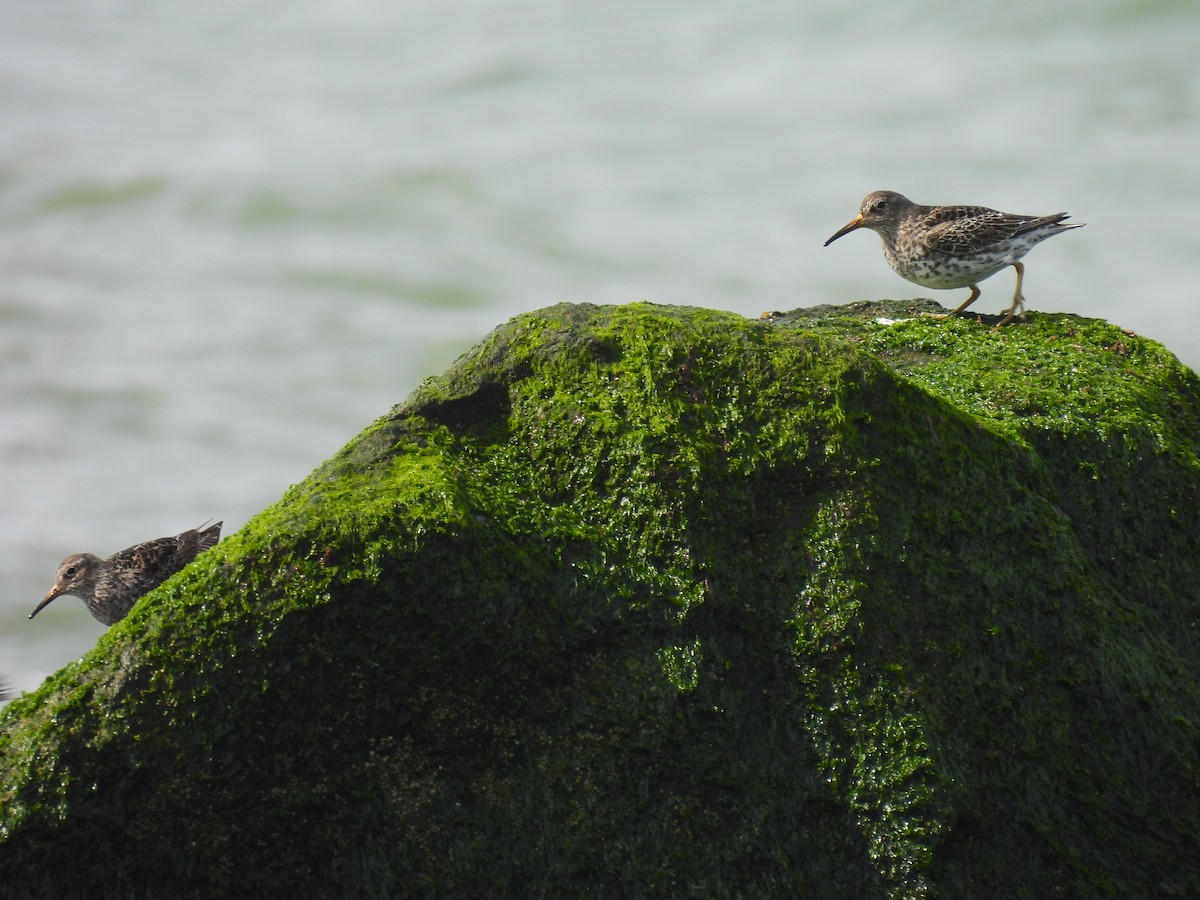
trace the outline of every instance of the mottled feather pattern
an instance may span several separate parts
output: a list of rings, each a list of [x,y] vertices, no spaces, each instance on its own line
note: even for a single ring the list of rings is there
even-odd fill
[[[64,559],[59,567],[54,586],[31,614],[30,619],[56,597],[67,594],[80,597],[94,617],[106,625],[111,625],[123,618],[139,598],[185,567],[199,553],[218,543],[222,522],[210,526],[186,531],[176,536],[152,540],[120,551],[107,559],[101,559],[91,554],[75,554]]]
[[[971,294],[952,314],[960,313],[979,296],[978,283],[1010,265],[1016,270],[1017,282],[1012,303],[1000,325],[1012,320],[1025,306],[1021,291],[1024,269],[1021,259],[1036,245],[1051,236],[1082,225],[1062,223],[1070,216],[1064,212],[1045,216],[1029,216],[1004,213],[987,207],[964,205],[922,206],[893,191],[876,191],[863,199],[858,216],[824,242],[826,246],[853,230],[865,228],[875,231],[882,240],[885,259],[895,272],[908,281],[934,289],[971,288]]]
[[[1000,247],[1024,235],[1032,235],[1040,229],[1055,225],[1070,217],[1065,213],[1036,217],[1004,213],[984,207],[954,206],[950,207],[934,207],[921,219],[920,241],[929,251],[957,255],[969,255]],[[1051,236],[1053,230],[1038,239]]]

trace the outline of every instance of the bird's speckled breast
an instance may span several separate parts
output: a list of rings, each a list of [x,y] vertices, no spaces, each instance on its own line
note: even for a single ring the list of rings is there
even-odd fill
[[[996,245],[985,252],[978,252],[968,258],[921,249],[908,253],[899,253],[885,241],[884,252],[887,262],[894,271],[908,281],[933,289],[950,289],[970,286],[991,276],[1018,259],[1009,243]]]

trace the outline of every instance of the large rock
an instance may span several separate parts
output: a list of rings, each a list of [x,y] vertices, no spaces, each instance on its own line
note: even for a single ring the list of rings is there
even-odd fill
[[[976,321],[914,318],[912,305],[858,305],[749,321],[726,313],[640,304],[613,308],[565,305],[519,317],[493,334],[234,535],[144,600],[87,655],[5,709],[0,734],[0,882],[11,896],[664,897],[1150,897],[1200,894],[1200,381],[1158,345],[1097,321],[1041,313],[997,332]]]

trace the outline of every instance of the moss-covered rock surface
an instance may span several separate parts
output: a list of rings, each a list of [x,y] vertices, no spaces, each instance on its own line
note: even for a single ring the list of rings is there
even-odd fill
[[[1189,897],[1200,890],[1200,381],[1160,346],[1099,321],[1041,313],[998,331],[975,319],[931,320],[911,303],[824,308],[751,321],[722,312],[641,305],[563,305],[514,319],[368,429],[277,503],[144,600],[87,655],[5,709],[0,720],[0,890],[21,897],[1011,897]]]

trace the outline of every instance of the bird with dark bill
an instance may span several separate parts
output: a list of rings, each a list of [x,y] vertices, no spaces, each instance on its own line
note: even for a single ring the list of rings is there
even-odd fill
[[[174,537],[166,537],[135,545],[104,559],[88,553],[70,555],[59,564],[54,585],[29,616],[30,620],[55,598],[64,595],[74,595],[81,598],[95,619],[109,627],[125,617],[138,599],[182,569],[200,553],[214,546],[219,540],[222,521],[212,525],[186,531]]]
[[[877,190],[862,201],[858,215],[824,242],[825,246],[859,228],[874,230],[882,240],[884,255],[891,268],[905,280],[933,289],[971,288],[971,295],[949,315],[958,315],[980,296],[978,283],[1010,265],[1016,270],[1017,278],[1013,301],[999,325],[1007,324],[1025,308],[1022,292],[1024,264],[1020,261],[1033,246],[1048,238],[1083,224],[1061,224],[1070,216],[1064,212],[1040,217],[1005,213],[979,206],[927,206],[916,204],[899,193]]]

